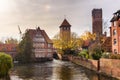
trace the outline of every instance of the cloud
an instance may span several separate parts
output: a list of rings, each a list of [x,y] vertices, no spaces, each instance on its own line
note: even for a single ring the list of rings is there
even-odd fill
[[[108,21],[111,19],[113,12],[114,12],[119,9],[120,5],[119,6],[120,1],[118,0],[81,0],[14,0],[10,1],[14,4],[11,5],[15,8],[10,9],[9,12],[6,12],[0,13],[0,23],[1,33],[6,33],[8,32],[12,34],[18,34],[17,25],[21,25],[20,26],[23,31],[28,28],[35,28],[37,24],[39,26],[47,32],[50,37],[52,37],[59,31],[59,27],[62,22],[64,18],[64,15],[66,15],[66,17],[72,26],[72,31],[76,32],[79,35],[81,35],[84,31],[89,30],[91,31],[92,29],[92,23],[91,12],[93,8],[102,8],[103,10],[103,18],[106,22],[107,19]],[[45,5],[49,6],[49,9],[45,7],[47,6]],[[5,30],[8,29],[9,27],[9,30]],[[1,34],[0,36],[1,38]],[[108,5],[109,4],[111,5]],[[8,35],[9,37],[9,34]]]

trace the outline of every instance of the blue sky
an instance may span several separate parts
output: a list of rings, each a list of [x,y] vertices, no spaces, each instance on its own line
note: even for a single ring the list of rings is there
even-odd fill
[[[119,6],[120,0],[0,0],[0,40],[3,40],[7,38],[7,37],[11,37],[19,39],[19,34],[18,25],[19,25],[23,33],[26,29],[33,28],[33,29],[39,26],[40,28],[45,30],[50,38],[51,38],[56,34],[59,32],[59,27],[64,19],[66,14],[66,17],[69,22],[72,26],[71,28],[72,32],[76,32],[79,36],[85,32],[86,31],[91,31],[92,29],[92,19],[91,12],[93,8],[102,8],[103,12],[103,21],[108,23],[108,28],[110,25],[110,20],[113,15],[114,12],[120,9],[120,4]]]

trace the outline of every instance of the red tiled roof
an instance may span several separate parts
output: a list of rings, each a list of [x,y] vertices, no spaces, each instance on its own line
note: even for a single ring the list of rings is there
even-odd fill
[[[65,18],[60,27],[63,26],[71,26],[67,20]]]
[[[37,30],[38,31],[42,34],[45,39],[47,43],[54,43],[52,41],[48,36],[44,30],[42,30],[38,27],[37,29],[30,29],[28,30],[31,37],[32,38],[37,34]]]
[[[44,36],[46,41],[48,42],[46,43],[54,43],[52,41],[48,36],[44,30],[42,30],[43,36]]]
[[[4,51],[2,52],[6,51],[4,52],[16,51],[17,44],[0,44],[0,51]]]

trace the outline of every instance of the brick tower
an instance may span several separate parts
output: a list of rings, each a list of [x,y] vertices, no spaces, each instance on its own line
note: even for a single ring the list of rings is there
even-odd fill
[[[119,54],[120,54],[120,10],[117,10],[119,11],[115,12],[113,17],[110,22],[111,22],[110,32],[112,32],[110,34],[112,38],[112,53]]]
[[[65,41],[67,42],[70,41],[71,31],[71,26],[67,20],[65,18],[64,20],[60,26],[59,29],[60,27],[60,38]]]
[[[102,9],[93,9],[92,12],[92,32],[96,34],[96,37],[98,37],[102,35]]]

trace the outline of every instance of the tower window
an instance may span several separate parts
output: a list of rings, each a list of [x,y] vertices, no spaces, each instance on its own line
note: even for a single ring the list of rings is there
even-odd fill
[[[66,29],[69,30],[69,27]]]
[[[116,35],[117,32],[114,28],[113,33],[113,35]]]
[[[116,45],[117,44],[117,40],[115,38],[114,40],[114,45]]]
[[[64,27],[64,30],[66,30],[66,27]]]

